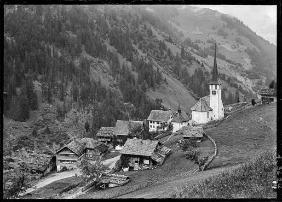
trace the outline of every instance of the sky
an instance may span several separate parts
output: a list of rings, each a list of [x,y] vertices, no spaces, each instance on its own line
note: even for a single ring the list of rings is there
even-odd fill
[[[277,44],[277,6],[275,5],[192,5],[192,6],[204,8],[208,8],[210,9],[219,11],[219,12],[233,16],[239,19],[240,20],[257,34],[275,45]]]

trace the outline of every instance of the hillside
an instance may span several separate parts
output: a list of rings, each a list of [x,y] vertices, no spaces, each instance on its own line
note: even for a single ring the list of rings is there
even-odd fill
[[[170,139],[166,144],[173,148],[173,154],[166,160],[164,165],[156,170],[149,171],[129,172],[130,176],[133,178],[133,182],[123,187],[114,188],[102,191],[94,192],[90,191],[84,195],[79,196],[79,198],[91,198],[95,197],[100,198],[116,197],[121,198],[159,198],[182,197],[186,197],[191,190],[191,186],[195,185],[210,177],[217,176],[223,172],[230,171],[239,168],[242,163],[248,163],[258,157],[263,153],[268,152],[275,151],[276,145],[276,115],[276,104],[260,106],[252,107],[235,114],[215,128],[206,131],[209,135],[213,137],[217,144],[218,148],[218,154],[214,161],[209,165],[207,170],[199,172],[195,171],[196,165],[184,158],[180,151],[176,149],[174,145],[181,137],[177,136]],[[251,185],[246,187],[246,193],[252,193]],[[196,195],[190,196],[188,197],[197,197]],[[223,191],[221,194],[228,194]],[[272,158],[267,158],[269,162]],[[166,176],[166,181],[162,176]],[[263,195],[259,197],[267,197]],[[258,166],[258,169],[263,169]],[[220,193],[213,193],[215,195]],[[145,180],[149,178],[151,180]]]

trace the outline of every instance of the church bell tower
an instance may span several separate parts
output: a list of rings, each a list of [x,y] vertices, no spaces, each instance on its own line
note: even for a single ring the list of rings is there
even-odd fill
[[[212,78],[210,82],[209,81],[210,97],[210,106],[213,110],[211,118],[211,120],[214,120],[219,119],[224,117],[224,108],[222,103],[221,94],[221,84],[218,79],[218,74],[216,58],[216,52],[217,46],[215,42],[215,50],[214,61],[214,65],[212,71]]]

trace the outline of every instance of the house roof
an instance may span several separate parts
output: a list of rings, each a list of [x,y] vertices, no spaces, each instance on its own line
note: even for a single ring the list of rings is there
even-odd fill
[[[265,96],[276,96],[276,91],[275,93],[274,89],[266,88],[262,88],[259,92],[258,94]]]
[[[83,147],[86,148],[93,149],[102,144],[104,143],[97,141],[99,140],[95,140],[92,138],[83,138],[78,141],[85,146]]]
[[[184,136],[182,137],[203,137],[204,131],[203,132],[203,127],[197,127],[185,126],[178,132],[180,133]]]
[[[152,110],[147,120],[151,121],[155,121],[166,122],[170,119],[170,117],[172,114],[172,112],[170,111],[156,110]]]
[[[74,140],[70,142],[66,145],[65,145],[60,149],[55,153],[57,153],[62,150],[62,149],[67,148],[74,152],[75,153],[79,156],[81,156],[82,153],[84,149],[84,145],[82,144],[78,141],[74,139]]]
[[[65,145],[60,149],[55,153],[57,153],[62,150],[62,149],[67,148],[74,152],[75,153],[79,156],[81,156],[85,148],[86,149],[96,149],[102,152],[106,151],[108,148],[108,146],[103,143],[98,141],[91,138],[83,138],[81,139],[75,139],[70,142],[69,143]]]
[[[192,111],[196,111],[203,112],[211,111],[213,110],[206,101],[206,99],[200,98],[198,102],[191,108]]]
[[[140,126],[141,125],[142,127],[143,122],[141,121],[131,121],[117,120],[116,125],[113,130],[115,135],[128,135],[130,132],[131,131],[136,127]]]
[[[176,112],[173,117],[172,122],[180,123],[189,121],[190,119],[186,114],[181,112],[182,113]]]
[[[122,154],[136,155],[143,156],[152,156],[159,142],[156,140],[145,140],[139,139],[133,138],[135,139],[127,139],[122,150],[119,152]]]
[[[112,137],[114,134],[114,127],[101,127],[99,131],[98,131],[96,135],[98,137],[102,137],[100,136],[104,137],[106,136],[108,137]]]

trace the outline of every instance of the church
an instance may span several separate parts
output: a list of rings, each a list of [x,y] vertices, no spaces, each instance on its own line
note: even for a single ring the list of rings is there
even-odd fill
[[[221,92],[221,84],[218,79],[218,74],[216,58],[216,43],[215,45],[215,49],[214,64],[212,72],[212,78],[210,82],[209,83],[210,95],[200,98],[198,102],[191,108],[192,112],[192,121],[196,123],[197,124],[203,124],[208,122],[209,121],[220,119],[224,117],[224,108],[222,103]]]

